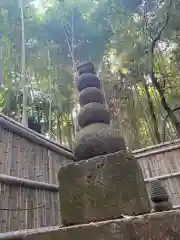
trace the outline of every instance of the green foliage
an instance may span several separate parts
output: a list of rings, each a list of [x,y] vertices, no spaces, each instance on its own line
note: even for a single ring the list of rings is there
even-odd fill
[[[141,0],[120,0],[100,0],[55,0],[41,1],[42,8],[35,8],[33,1],[24,0],[23,4],[25,31],[26,63],[26,78],[28,85],[28,103],[27,110],[29,115],[33,115],[42,125],[43,133],[47,135],[51,131],[52,137],[64,144],[71,146],[74,135],[74,112],[77,100],[74,84],[74,67],[78,61],[91,60],[97,67],[104,64],[112,72],[112,79],[117,79],[107,83],[106,74],[102,71],[104,75],[103,83],[107,89],[106,95],[112,99],[114,92],[118,101],[123,102],[122,106],[114,106],[114,112],[119,108],[121,113],[118,122],[130,146],[134,148],[157,143],[157,130],[151,117],[152,111],[149,105],[151,101],[158,125],[158,131],[161,133],[164,118],[167,113],[163,107],[157,90],[148,78],[151,63],[150,52],[150,33],[153,37],[162,26],[168,9],[170,18],[168,23],[161,36],[161,45],[156,44],[156,48],[154,52],[153,66],[155,74],[169,105],[172,109],[177,107],[180,102],[179,95],[180,89],[179,80],[180,64],[179,46],[180,42],[179,33],[180,19],[179,21],[180,8],[177,0],[173,0],[170,9],[168,0],[163,5],[154,1],[147,1],[146,12]],[[21,80],[21,50],[22,46],[21,39],[22,30],[20,9],[17,0],[0,0],[0,31],[3,35],[2,41],[3,53],[2,71],[4,88],[0,88],[0,107],[1,111],[19,121],[22,117],[24,83]],[[167,129],[166,139],[174,138],[173,129]],[[162,50],[162,43],[168,45]],[[51,118],[53,124],[48,124]],[[175,116],[179,118],[178,111]],[[126,122],[126,127],[122,123]]]

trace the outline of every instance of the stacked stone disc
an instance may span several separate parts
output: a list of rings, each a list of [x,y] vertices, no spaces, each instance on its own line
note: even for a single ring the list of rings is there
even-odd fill
[[[77,67],[78,75],[76,82],[77,89],[79,92],[79,102],[81,107],[80,112],[78,116],[78,123],[81,129],[77,134],[76,142],[74,148],[74,150],[77,161],[83,160],[91,158],[98,156],[116,152],[122,150],[126,149],[125,143],[123,138],[119,136],[118,132],[109,126],[110,122],[110,114],[105,104],[104,96],[101,90],[101,85],[100,80],[95,73],[93,64],[90,62],[85,62]]]

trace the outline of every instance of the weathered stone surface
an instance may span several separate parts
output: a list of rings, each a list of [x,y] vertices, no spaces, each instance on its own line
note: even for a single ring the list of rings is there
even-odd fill
[[[76,86],[79,92],[80,92],[84,89],[90,87],[95,87],[99,89],[100,89],[100,82],[99,78],[94,74],[88,73],[87,74],[83,74],[77,77],[76,80]]]
[[[95,102],[91,102],[93,103],[89,103],[82,107],[81,107],[80,111],[78,115],[78,123],[81,128],[83,128],[88,125],[95,123],[99,123],[110,124],[110,114],[108,110],[104,104],[102,104]]]
[[[180,240],[180,210],[175,211],[164,212],[158,213],[148,214],[144,216],[140,216],[129,219],[122,219],[100,222],[81,225],[74,226],[70,227],[63,227],[56,230],[49,231],[41,233],[33,234],[28,235],[28,232],[22,237],[15,239],[24,240],[60,240],[58,239],[65,240],[113,240]]]
[[[91,73],[95,74],[95,72],[94,65],[90,62],[85,62],[80,64],[77,66],[77,68],[78,74],[81,75],[87,73]]]
[[[154,180],[150,182],[149,185],[150,193],[152,202],[157,203],[155,202],[168,201],[169,197],[164,187],[162,186],[160,181],[158,180]]]
[[[88,87],[90,88],[85,88],[84,90],[80,92],[79,98],[79,102],[81,106],[83,106],[89,103],[94,102],[100,103],[103,104],[104,102],[104,96],[101,90],[98,89],[94,87]]]
[[[116,152],[122,150],[126,149],[125,141],[124,140],[116,130],[111,128],[110,126],[106,124],[99,123],[97,124],[92,124],[87,126],[77,133],[76,137],[76,141],[74,145],[74,150],[76,158],[77,161],[95,157],[101,155],[103,155]]]
[[[64,225],[73,224],[84,223],[92,221],[98,221],[112,219],[120,217],[122,214],[131,215],[136,214],[134,215],[150,212],[150,203],[139,164],[130,154],[125,151],[121,151],[111,155],[102,156],[72,164],[69,165],[60,169],[58,177],[60,185],[59,189],[60,193],[60,205],[62,221]]]

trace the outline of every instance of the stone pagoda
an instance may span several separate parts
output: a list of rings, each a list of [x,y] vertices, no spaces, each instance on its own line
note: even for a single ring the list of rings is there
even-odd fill
[[[78,117],[78,123],[81,129],[77,134],[74,150],[77,162],[61,168],[59,172],[60,194],[60,204],[62,221],[64,225],[71,225],[119,218],[125,215],[137,215],[150,212],[150,203],[140,167],[137,161],[133,157],[131,153],[126,150],[126,145],[124,140],[115,129],[110,128],[110,115],[105,103],[103,94],[101,90],[101,84],[100,79],[96,76],[93,64],[89,62],[85,62],[77,67],[78,75],[76,81],[79,94],[79,101],[81,108]]]

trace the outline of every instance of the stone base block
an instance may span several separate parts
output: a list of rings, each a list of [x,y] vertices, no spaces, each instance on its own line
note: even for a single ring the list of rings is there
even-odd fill
[[[59,172],[59,181],[60,185],[59,189],[60,193],[60,202],[61,216],[63,224],[66,225],[85,223],[93,221],[99,221],[119,218],[122,214],[129,215],[136,215],[150,212],[150,203],[139,164],[130,154],[125,151],[121,151],[116,153],[97,157],[71,164],[61,168]]]
[[[134,217],[130,219],[122,219],[106,221],[102,222],[79,225],[70,227],[60,228],[56,230],[50,231],[46,231],[42,233],[38,233],[30,235],[28,234],[21,238],[16,239],[33,240],[86,240],[101,240],[99,239],[108,240],[151,240],[180,240],[180,212],[178,209],[177,211],[173,211],[157,213],[149,214],[142,216]]]

